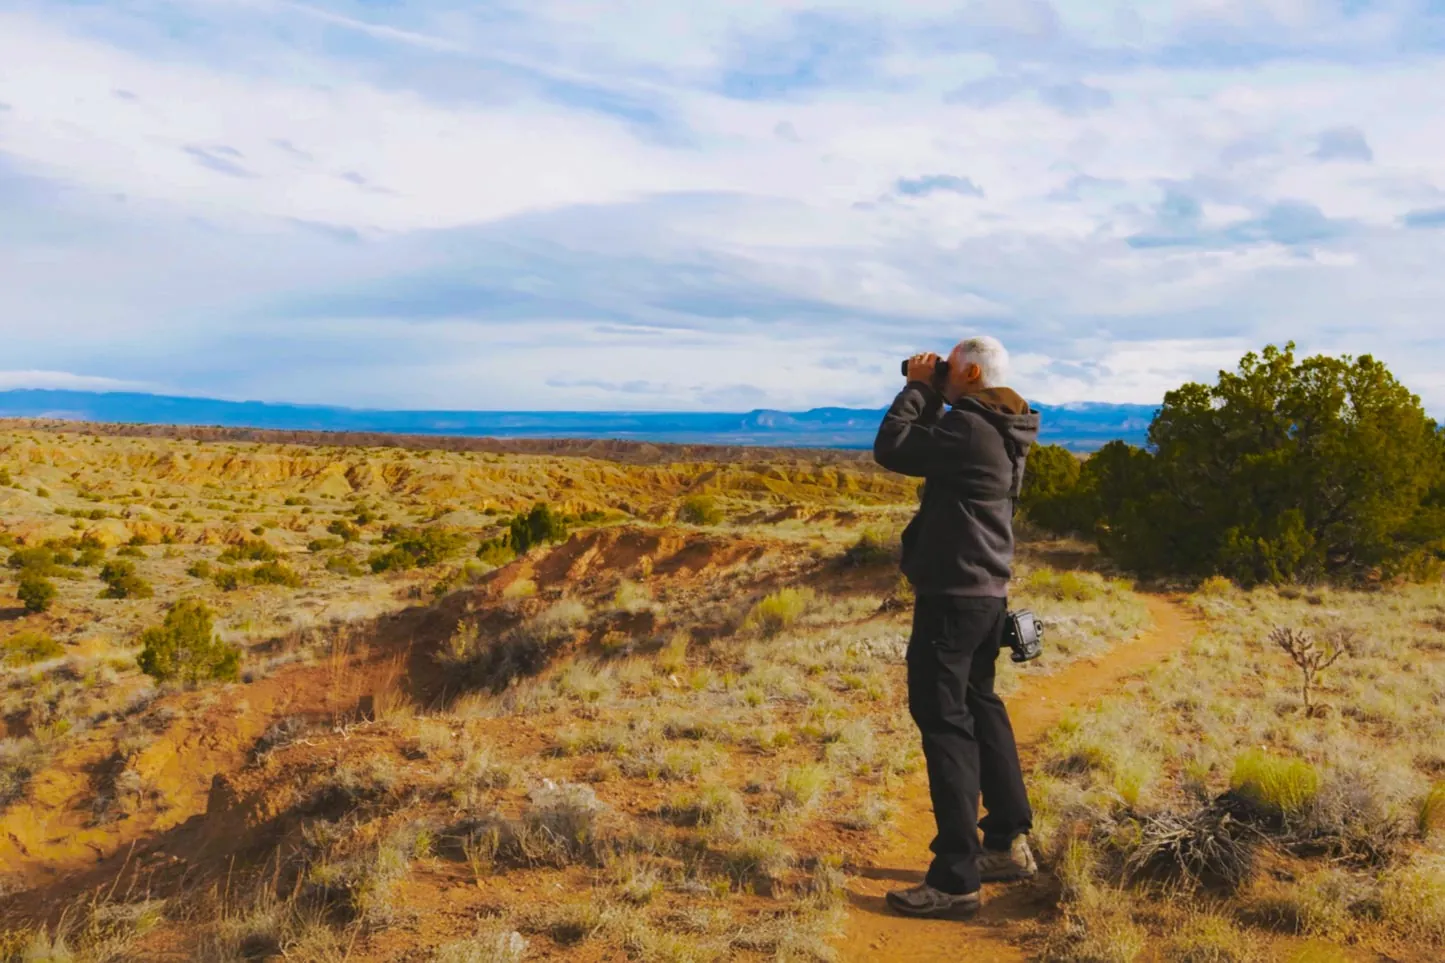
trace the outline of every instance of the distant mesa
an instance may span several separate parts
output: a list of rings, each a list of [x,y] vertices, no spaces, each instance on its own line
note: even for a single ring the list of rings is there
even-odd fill
[[[228,428],[531,439],[603,439],[677,444],[855,449],[869,449],[884,409],[820,408],[798,413],[762,409],[743,413],[676,412],[395,411],[234,401],[120,392],[95,392],[49,389],[0,390],[0,417],[147,425],[211,426]],[[1081,452],[1094,450],[1115,439],[1142,445],[1157,406],[1086,403],[1058,406],[1034,405],[1044,413],[1041,440]]]

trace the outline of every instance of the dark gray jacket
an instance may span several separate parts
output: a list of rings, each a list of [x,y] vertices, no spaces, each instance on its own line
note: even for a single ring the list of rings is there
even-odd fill
[[[1037,439],[1040,417],[1016,391],[996,387],[962,399],[945,413],[943,397],[929,385],[911,381],[895,399],[882,422],[874,446],[875,460],[886,469],[926,479],[918,511],[903,533],[902,568],[918,595],[1006,597],[1014,549],[1012,526],[1013,501],[1019,493],[1028,452]]]

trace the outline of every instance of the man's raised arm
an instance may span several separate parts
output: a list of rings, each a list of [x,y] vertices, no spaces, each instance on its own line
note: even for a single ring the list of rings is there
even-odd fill
[[[873,448],[875,459],[882,467],[901,474],[918,477],[951,473],[957,467],[957,440],[940,428],[939,418],[944,402],[943,395],[922,381],[910,381],[894,400],[880,426]]]

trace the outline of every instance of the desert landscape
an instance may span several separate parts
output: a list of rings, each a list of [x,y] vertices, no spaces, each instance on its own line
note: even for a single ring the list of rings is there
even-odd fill
[[[773,451],[730,462],[671,456],[668,449],[528,453],[189,438],[10,423],[0,437],[0,522],[10,583],[0,615],[0,960],[1005,960],[1433,960],[1445,945],[1445,594],[1438,581],[1379,581],[1363,590],[1125,577],[1092,542],[1053,536],[1024,518],[1013,601],[1046,621],[1046,658],[999,668],[1024,751],[1043,868],[1036,880],[991,889],[975,922],[914,921],[889,915],[882,892],[921,876],[933,823],[902,682],[911,593],[896,571],[896,536],[917,503],[917,481],[884,472],[862,456]]]

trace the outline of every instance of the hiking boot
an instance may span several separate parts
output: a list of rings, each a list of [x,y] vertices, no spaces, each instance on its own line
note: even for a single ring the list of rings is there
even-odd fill
[[[1037,873],[1037,864],[1029,846],[1025,834],[1014,837],[1008,850],[986,850],[977,858],[977,865],[982,882],[1004,882],[1032,878]]]
[[[980,908],[980,895],[978,891],[965,894],[948,894],[925,883],[911,888],[888,892],[885,900],[889,907],[901,914],[914,917],[964,917],[974,915]]]

